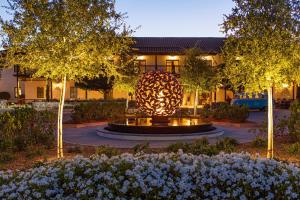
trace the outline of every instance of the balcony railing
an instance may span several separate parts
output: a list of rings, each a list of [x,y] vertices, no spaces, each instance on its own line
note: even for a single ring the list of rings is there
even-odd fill
[[[170,73],[179,74],[180,72],[180,65],[175,65],[171,66],[167,65],[168,66],[164,65],[143,65],[145,66],[140,66],[140,72],[143,73],[153,71],[170,72]]]

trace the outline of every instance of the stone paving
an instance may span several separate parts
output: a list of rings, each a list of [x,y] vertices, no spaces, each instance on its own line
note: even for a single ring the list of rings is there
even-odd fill
[[[96,132],[97,130],[97,126],[88,126],[90,127],[74,128],[64,128],[63,138],[64,142],[75,144],[95,146],[104,145],[121,148],[130,148],[138,144],[144,143],[148,141],[136,141],[120,140],[110,139],[98,136]],[[216,127],[224,130],[224,134],[216,138],[209,138],[209,142],[213,143],[225,137],[231,137],[237,139],[240,143],[244,143],[249,142],[253,140],[255,136],[254,134],[249,132],[249,129],[254,127],[237,127],[225,124],[223,125],[215,125]],[[266,117],[266,112],[254,112],[256,111],[250,113],[249,121],[253,122],[258,123],[262,122]],[[154,148],[166,147],[168,145],[172,143],[179,142],[177,141],[149,141],[150,146]],[[286,110],[275,110],[275,115],[281,117],[290,113]],[[102,125],[106,124],[103,121]],[[190,141],[184,141],[187,142],[192,142]]]

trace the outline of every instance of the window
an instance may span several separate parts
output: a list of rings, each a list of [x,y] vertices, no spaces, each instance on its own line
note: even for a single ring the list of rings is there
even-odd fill
[[[73,99],[77,99],[77,88],[75,87],[70,87],[70,98]]]
[[[44,87],[37,87],[37,98],[44,98]]]
[[[166,60],[166,69],[167,67],[166,71],[168,72],[175,73],[179,73],[179,60]]]

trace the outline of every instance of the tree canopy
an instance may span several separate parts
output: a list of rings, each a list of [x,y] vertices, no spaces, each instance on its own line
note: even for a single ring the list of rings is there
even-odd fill
[[[192,49],[187,49],[185,52],[186,58],[183,66],[180,72],[180,77],[182,82],[187,90],[198,90],[201,92],[210,92],[216,85],[216,76],[214,68],[208,64],[206,60],[201,57],[202,53],[201,52],[198,48],[190,48]]]
[[[132,31],[126,26],[123,14],[115,11],[115,0],[8,0],[9,5],[7,8],[14,15],[12,20],[0,20],[1,29],[1,33],[3,40],[2,46],[6,47],[5,66],[11,67],[17,64],[22,68],[33,72],[32,76],[44,78],[62,82],[59,107],[58,111],[57,142],[57,153],[58,157],[63,157],[62,124],[64,101],[66,90],[66,81],[69,80],[79,81],[85,79],[89,79],[101,76],[115,77],[119,76],[118,66],[111,62],[114,57],[127,52],[134,41],[129,37]]]
[[[131,32],[126,26],[124,22],[124,15],[115,10],[113,0],[53,0],[49,1],[23,0],[9,0],[9,8],[13,13],[13,19],[9,21],[1,20],[1,29],[3,41],[3,46],[7,46],[6,62],[6,66],[10,66],[17,64],[25,68],[34,70],[33,77],[43,77],[55,80],[61,80],[64,75],[69,80],[79,80],[85,78],[98,76],[101,74],[118,75],[117,66],[110,62],[111,57],[128,50],[133,41],[129,36]]]
[[[122,90],[127,92],[132,95],[134,94],[136,89],[137,83],[140,77],[140,71],[139,66],[137,62],[135,62],[135,57],[126,55],[124,55],[120,61],[120,63],[121,67],[119,73],[120,71],[121,76],[117,77],[116,82],[115,80],[114,88]]]
[[[226,67],[225,71],[227,76],[236,88],[243,86],[247,92],[255,92],[262,91],[271,86],[278,86],[295,81],[299,83],[300,67],[299,63],[300,57],[300,2],[296,0],[259,0],[255,1],[249,0],[234,0],[235,4],[231,14],[225,16],[225,20],[223,24],[223,28],[227,38],[223,49]]]

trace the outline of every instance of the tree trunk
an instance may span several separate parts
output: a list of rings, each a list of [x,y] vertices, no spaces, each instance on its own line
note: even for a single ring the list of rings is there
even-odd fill
[[[198,115],[197,114],[197,110],[198,100],[198,89],[196,89],[195,92],[194,105],[194,116]]]
[[[62,137],[63,131],[63,110],[65,98],[66,86],[66,76],[64,76],[62,81],[62,85],[60,95],[59,107],[58,112],[57,132],[57,157],[59,158],[63,158],[63,141]]]
[[[296,99],[300,100],[300,86],[299,85],[295,88],[297,88],[296,97]]]
[[[127,95],[126,100],[126,108],[125,109],[127,113],[129,106],[129,99]]]
[[[272,87],[269,87],[268,90],[268,145],[267,158],[273,158],[273,100]]]

